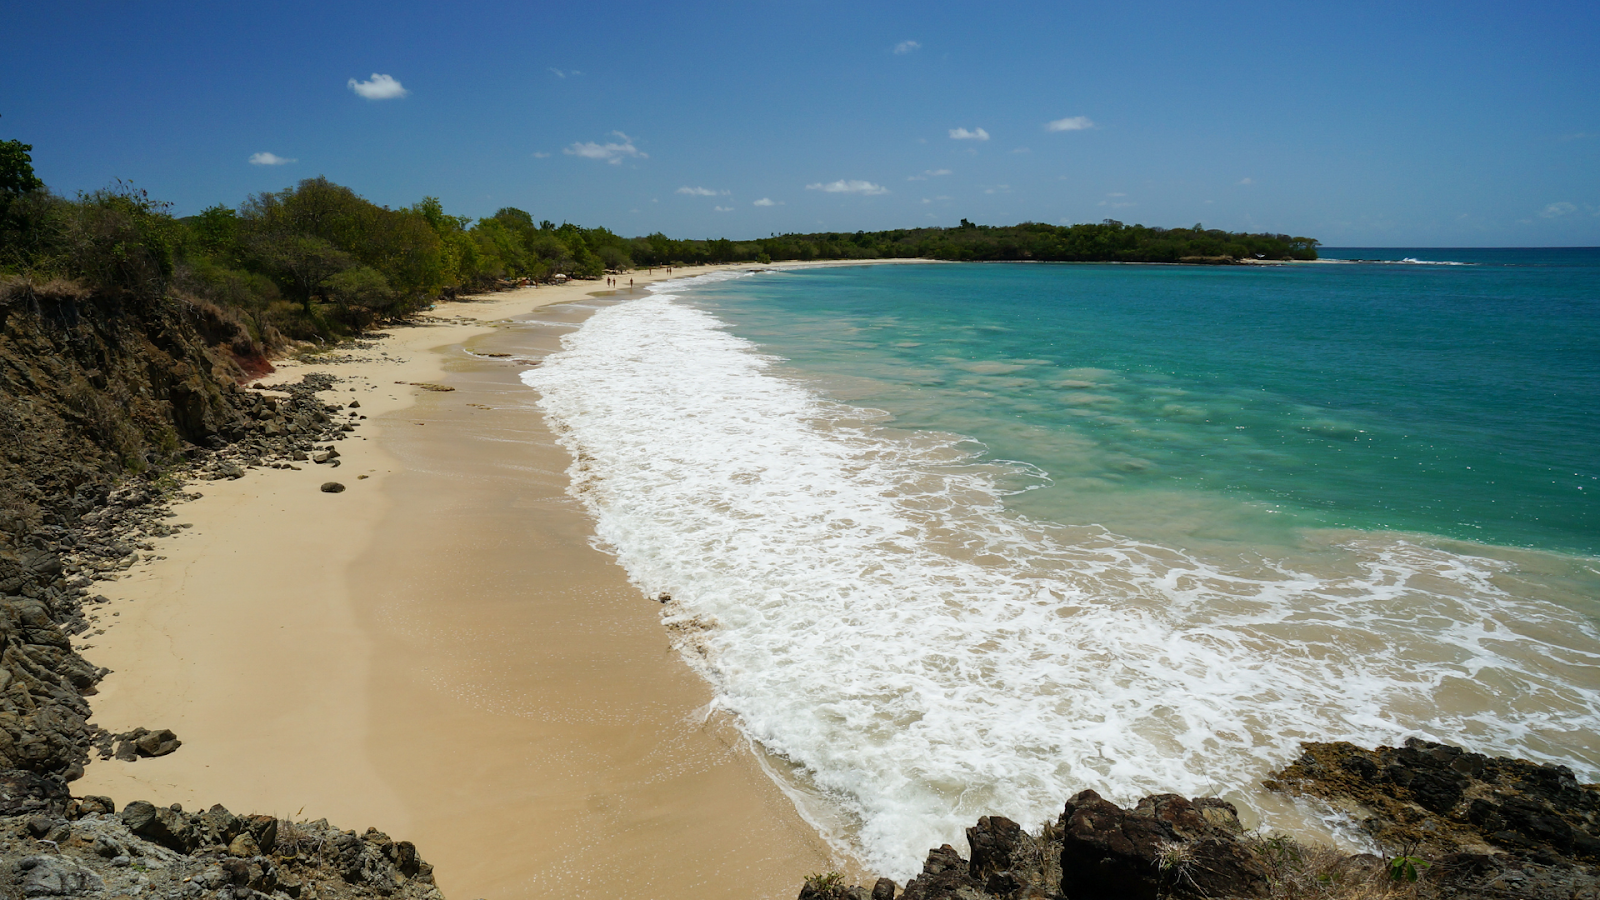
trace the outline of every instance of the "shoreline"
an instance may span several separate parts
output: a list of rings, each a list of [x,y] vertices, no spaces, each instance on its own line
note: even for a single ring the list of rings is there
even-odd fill
[[[558,304],[619,296],[629,289],[571,282],[443,303],[364,349],[338,351],[338,361],[287,360],[263,380],[274,385],[323,371],[341,379],[321,400],[359,403],[364,422],[339,446],[339,468],[302,463],[299,470],[259,468],[241,479],[190,483],[203,497],[173,509],[191,528],[157,542],[155,557],[94,588],[110,599],[93,614],[104,635],[82,634],[73,642],[94,664],[111,668],[93,703],[94,723],[114,733],[135,727],[172,728],[185,743],[178,753],[133,763],[95,759],[74,791],[197,808],[214,803],[407,835],[437,867],[440,886],[450,896],[520,896],[605,883],[662,896],[789,896],[811,872],[854,867],[834,854],[767,777],[732,725],[704,717],[711,689],[669,648],[656,606],[642,598],[612,559],[589,546],[592,524],[566,493],[568,456],[550,437],[515,364],[463,351],[518,353],[516,317]],[[807,265],[696,267],[633,277],[635,286],[719,271],[872,264],[871,260]],[[650,864],[632,872],[616,872],[618,856]],[[554,349],[560,332],[545,327],[542,352]],[[343,494],[316,490],[325,479],[346,484]]]

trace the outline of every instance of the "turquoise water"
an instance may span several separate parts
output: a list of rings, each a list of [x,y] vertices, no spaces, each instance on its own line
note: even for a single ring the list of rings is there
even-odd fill
[[[1150,793],[1218,794],[1239,805],[1248,824],[1312,834],[1341,833],[1326,811],[1289,805],[1259,785],[1310,740],[1394,745],[1410,735],[1572,766],[1582,780],[1600,779],[1600,542],[1595,454],[1600,393],[1600,255],[1593,251],[1355,251],[1343,255],[1396,260],[1247,268],[1086,265],[883,265],[691,278],[597,304],[598,309],[524,377],[572,457],[573,496],[594,516],[597,536],[646,597],[658,597],[670,640],[769,760],[773,774],[832,841],[892,878],[915,874],[928,847],[954,843],[980,814],[1038,824],[1085,787],[1127,805]]]
[[[1600,546],[1600,250],[1333,250],[1328,255],[1449,260],[1471,266],[1324,264],[1258,269],[1099,265],[928,265],[814,270],[729,283],[694,295],[746,336],[849,402],[886,409],[900,428],[951,430],[982,442],[991,457],[1031,463],[1049,477],[1011,504],[1029,515],[1172,537],[1289,541],[1305,526],[1409,531],[1488,543],[1593,555]],[[1141,509],[1141,495],[1161,493],[1160,510]]]

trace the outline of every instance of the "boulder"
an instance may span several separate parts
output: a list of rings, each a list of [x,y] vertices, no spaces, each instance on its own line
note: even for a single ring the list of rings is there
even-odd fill
[[[1082,791],[1067,802],[1062,817],[1061,890],[1075,900],[1155,900],[1159,898],[1266,897],[1270,888],[1265,866],[1227,830],[1211,824],[1189,800],[1172,794],[1150,796],[1128,811],[1090,791]]]
[[[983,885],[969,875],[969,864],[952,846],[946,844],[929,852],[921,873],[907,884],[900,900],[967,900],[984,896]]]
[[[20,861],[17,866],[22,872],[23,895],[28,898],[47,897],[68,897],[103,892],[104,884],[99,875],[64,858],[49,856],[29,856]]]
[[[198,837],[193,822],[180,808],[159,808],[145,801],[134,801],[126,806],[120,815],[122,822],[133,834],[181,853],[191,853],[198,844]]]

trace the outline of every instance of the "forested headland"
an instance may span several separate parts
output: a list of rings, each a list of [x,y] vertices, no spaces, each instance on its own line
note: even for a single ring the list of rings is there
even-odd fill
[[[210,307],[209,314],[231,320],[268,354],[290,340],[333,339],[425,308],[438,298],[487,290],[526,279],[540,283],[560,276],[595,279],[634,267],[877,258],[1006,261],[1224,262],[1242,259],[1315,259],[1317,240],[1286,235],[1233,233],[1200,227],[1167,229],[1115,222],[1061,226],[1033,223],[1004,226],[972,225],[848,233],[783,234],[748,241],[672,239],[660,233],[628,239],[609,230],[541,220],[512,206],[478,220],[448,214],[434,197],[399,210],[373,203],[319,176],[278,192],[253,195],[237,206],[215,205],[194,216],[175,217],[169,205],[124,182],[69,199],[51,192],[32,172],[29,144],[0,141],[0,276],[73,280],[91,289],[112,290],[147,299],[173,298]]]

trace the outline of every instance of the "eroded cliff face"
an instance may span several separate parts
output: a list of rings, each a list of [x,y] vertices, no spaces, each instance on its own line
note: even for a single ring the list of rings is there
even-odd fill
[[[287,397],[240,390],[239,378],[269,370],[252,339],[217,309],[177,298],[148,302],[125,295],[92,293],[70,282],[36,283],[0,280],[0,898],[157,896],[178,900],[206,897],[311,900],[378,897],[443,900],[415,847],[372,830],[360,835],[322,823],[297,823],[264,816],[235,816],[219,806],[198,814],[135,801],[119,812],[110,797],[72,797],[69,783],[81,776],[91,750],[128,759],[173,753],[182,743],[171,731],[142,729],[111,736],[88,724],[95,685],[106,673],[74,651],[70,637],[90,628],[82,609],[102,600],[88,591],[96,580],[117,577],[155,537],[169,532],[167,503],[184,498],[175,477],[240,478],[249,464],[289,465],[309,457],[333,464],[338,452],[317,444],[340,439],[355,427],[315,397],[334,381],[325,375],[278,387]]]
[[[103,674],[72,650],[68,636],[88,628],[82,614],[87,579],[73,575],[64,559],[87,552],[113,556],[125,548],[94,547],[85,533],[85,517],[105,509],[120,485],[120,504],[155,499],[157,482],[168,469],[226,441],[222,436],[242,419],[236,378],[243,373],[228,348],[203,339],[204,309],[181,300],[142,301],[125,295],[94,294],[70,282],[35,283],[15,280],[0,283],[0,647],[0,766],[70,780],[81,774],[92,737],[85,699]]]

